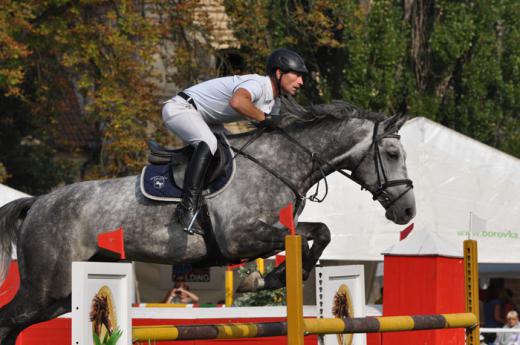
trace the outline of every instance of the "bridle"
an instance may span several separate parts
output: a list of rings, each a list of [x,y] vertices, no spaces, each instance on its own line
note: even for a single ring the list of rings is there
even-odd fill
[[[230,146],[235,152],[247,158],[270,173],[290,188],[295,195],[296,199],[295,212],[301,206],[306,199],[316,202],[321,202],[326,198],[328,191],[328,185],[323,167],[326,166],[339,173],[360,185],[362,190],[364,189],[370,192],[373,196],[373,200],[378,200],[386,210],[413,188],[413,182],[409,179],[399,179],[389,181],[386,175],[378,143],[385,138],[393,138],[400,139],[399,135],[393,132],[386,132],[378,135],[379,122],[375,122],[371,145],[359,161],[350,174],[339,168],[329,161],[323,159],[316,153],[311,151],[287,133],[283,128],[277,127],[272,129],[279,132],[288,140],[300,148],[311,157],[313,164],[311,171],[310,176],[317,172],[321,174],[325,181],[326,190],[325,195],[321,198],[317,198],[318,190],[310,197],[301,194],[295,185],[276,171],[259,161],[254,157],[245,152],[244,149],[266,132],[267,128],[260,128],[250,140],[248,140],[240,149]],[[355,175],[359,167],[365,159],[371,153],[373,156],[377,178],[377,185],[367,185]],[[405,184],[407,187],[401,194],[394,198],[388,193],[387,188]],[[316,164],[317,168],[313,168]]]
[[[377,134],[380,122],[375,122],[371,145],[368,150],[359,161],[355,168],[351,170],[351,176],[355,178],[354,181],[361,185],[362,189],[367,189],[373,196],[373,200],[379,200],[385,209],[387,209],[393,204],[406,194],[409,190],[413,189],[413,182],[409,179],[398,179],[389,181],[386,175],[378,143],[385,138],[391,138],[400,139],[400,135],[396,133],[385,132],[380,135]],[[359,179],[354,177],[361,163],[372,153],[377,177],[377,185],[374,186],[375,188],[367,186],[359,182]],[[397,186],[400,185],[406,185],[407,187],[402,193],[393,199],[391,197],[387,190],[390,187]]]

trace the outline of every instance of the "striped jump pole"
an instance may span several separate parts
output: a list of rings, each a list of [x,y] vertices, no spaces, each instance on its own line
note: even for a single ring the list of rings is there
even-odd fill
[[[265,323],[245,323],[225,324],[203,325],[197,325],[175,326],[171,325],[149,326],[134,326],[132,329],[132,338],[134,342],[137,341],[142,342],[168,340],[191,340],[214,339],[256,338],[261,337],[281,336],[287,334],[287,322],[267,322]]]
[[[337,318],[303,319],[303,326],[305,330],[302,334],[330,334],[390,332],[474,327],[478,321],[473,313],[460,313],[458,314],[447,314],[379,317],[353,318]],[[133,341],[188,340],[215,339],[250,338],[281,336],[288,335],[288,322],[266,322],[264,323],[248,323],[176,326],[170,325],[133,327]]]
[[[395,332],[403,331],[426,330],[454,328],[463,328],[472,327],[477,324],[477,320],[474,314],[470,313],[457,313],[453,314],[440,314],[426,315],[404,316],[371,317],[355,318],[327,318],[305,319],[304,321],[306,334],[335,334],[358,333]]]

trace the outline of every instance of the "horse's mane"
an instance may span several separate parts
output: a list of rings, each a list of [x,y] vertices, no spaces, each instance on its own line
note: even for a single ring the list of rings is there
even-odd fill
[[[330,103],[326,104],[313,105],[306,107],[299,104],[291,97],[282,97],[281,112],[283,119],[282,126],[287,126],[294,123],[305,123],[318,121],[328,117],[332,117],[340,120],[343,119],[347,120],[353,118],[359,118],[369,120],[373,122],[382,121],[386,119],[386,117],[383,113],[368,111],[347,102],[340,100],[334,100]]]
[[[280,113],[282,116],[278,125],[283,128],[291,126],[304,126],[331,117],[340,120],[347,120],[356,118],[368,120],[374,122],[384,121],[387,118],[385,114],[379,112],[367,111],[357,106],[341,100],[334,100],[330,103],[324,104],[313,105],[306,107],[299,104],[291,96],[281,97],[281,106]],[[238,138],[251,135],[254,131],[241,132],[243,133],[225,134],[229,138]]]

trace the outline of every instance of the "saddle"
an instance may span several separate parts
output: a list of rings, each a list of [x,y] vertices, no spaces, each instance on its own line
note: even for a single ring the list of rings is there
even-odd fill
[[[150,151],[148,158],[149,165],[145,166],[141,175],[141,189],[144,195],[150,199],[166,201],[179,201],[182,196],[182,188],[184,181],[185,171],[190,160],[194,150],[192,146],[188,146],[178,149],[167,148],[160,145],[155,141],[149,141],[148,144]],[[234,169],[234,165],[233,156],[227,140],[224,134],[216,134],[217,140],[217,150],[208,168],[203,189],[203,196],[208,197],[218,192],[227,186],[233,175]]]

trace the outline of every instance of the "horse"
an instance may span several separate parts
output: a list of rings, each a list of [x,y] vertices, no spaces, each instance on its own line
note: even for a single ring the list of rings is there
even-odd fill
[[[89,320],[93,323],[94,333],[100,338],[102,334],[102,326],[105,326],[107,332],[109,336],[111,335],[114,330],[110,319],[109,310],[108,297],[96,295],[93,299],[91,305],[91,310],[89,314]]]
[[[326,224],[315,222],[297,222],[305,204],[307,190],[334,171],[342,173],[369,191],[386,210],[385,217],[398,224],[406,224],[416,215],[412,182],[408,179],[405,161],[406,155],[397,133],[407,118],[401,114],[387,117],[383,113],[367,111],[343,101],[304,107],[291,100],[284,100],[278,129],[260,129],[228,136],[229,144],[233,148],[236,173],[225,189],[205,201],[204,211],[210,221],[211,237],[184,232],[173,215],[177,203],[156,201],[145,198],[140,189],[138,176],[74,183],[40,196],[15,200],[0,208],[0,272],[5,273],[11,257],[12,243],[16,244],[21,286],[12,301],[0,309],[0,338],[3,344],[13,345],[19,332],[32,324],[49,320],[71,310],[71,262],[90,260],[97,252],[97,234],[123,226],[127,260],[167,264],[191,263],[195,266],[205,267],[269,257],[284,250],[284,238],[288,231],[278,222],[278,210],[292,201],[295,205],[294,217],[297,231],[303,238],[303,278],[306,279],[330,240],[330,232]],[[283,287],[285,282],[285,265],[280,265],[265,276],[255,280],[252,289],[272,289]]]

